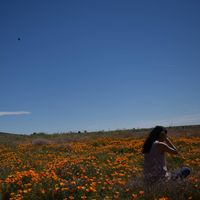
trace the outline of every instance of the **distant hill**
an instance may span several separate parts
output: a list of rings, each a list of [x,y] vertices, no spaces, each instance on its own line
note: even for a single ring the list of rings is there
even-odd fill
[[[10,145],[12,142],[13,146],[13,147],[17,144],[34,141],[35,140],[40,139],[44,139],[50,142],[60,142],[77,141],[91,139],[95,139],[100,137],[105,138],[129,138],[127,137],[143,138],[147,136],[152,129],[153,127],[151,128],[136,128],[129,129],[107,130],[102,130],[90,132],[86,131],[82,132],[78,131],[79,132],[74,132],[52,133],[34,133],[29,135],[23,134],[0,132],[0,144]],[[178,137],[184,136],[188,137],[200,137],[200,125],[187,125],[183,126],[174,126],[166,127],[168,131],[168,135],[169,137],[173,136]]]
[[[0,136],[3,136],[10,135],[8,136],[12,135],[16,135],[14,133],[10,133],[0,132]]]
[[[0,132],[0,137],[3,136],[22,136],[22,134],[12,133]]]
[[[105,133],[103,134],[112,133],[131,133],[133,132],[138,133],[145,132],[149,132],[153,127],[151,128],[138,128],[126,129],[108,130],[104,130],[94,131],[88,132],[90,131],[80,132],[81,131],[76,132],[68,132],[69,133],[67,134],[73,133],[71,134],[76,134],[80,135],[80,133],[88,134],[92,134]],[[168,130],[177,131],[181,130],[182,131],[186,131],[191,130],[198,131],[196,130],[200,131],[200,125],[183,125],[179,126],[165,126]],[[34,133],[30,135],[28,133],[27,135],[25,134],[12,133],[2,132],[0,130],[0,136],[29,136],[34,135],[38,136],[51,135],[62,135],[58,133],[52,133],[52,134],[40,132],[38,133]],[[64,132],[61,134],[66,134],[67,132]]]

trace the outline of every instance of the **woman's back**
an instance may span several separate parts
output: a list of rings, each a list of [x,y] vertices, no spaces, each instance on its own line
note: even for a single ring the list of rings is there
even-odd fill
[[[144,174],[145,180],[149,183],[151,183],[156,182],[156,181],[165,179],[165,178],[167,174],[167,169],[166,164],[165,153],[160,150],[158,141],[155,141],[152,145],[150,152],[144,154]]]

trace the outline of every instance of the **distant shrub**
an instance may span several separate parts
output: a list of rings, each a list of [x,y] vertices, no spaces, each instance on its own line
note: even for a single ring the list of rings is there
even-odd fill
[[[49,134],[42,132],[40,132],[36,133],[38,132],[34,132],[30,135],[37,136],[45,136]]]

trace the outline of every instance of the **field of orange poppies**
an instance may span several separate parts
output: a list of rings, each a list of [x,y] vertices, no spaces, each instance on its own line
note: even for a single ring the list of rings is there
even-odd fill
[[[108,133],[102,133],[58,134],[53,136],[45,135],[17,137],[5,136],[1,136],[0,149],[0,199],[20,200],[21,199],[33,200],[46,199],[61,199],[65,200],[70,199],[139,199],[137,200],[148,199],[162,200],[171,199],[200,199],[200,137],[199,130],[195,130],[195,134],[190,130],[185,129],[172,132],[170,137],[180,152],[177,156],[167,156],[168,169],[173,170],[183,166],[189,166],[191,169],[191,174],[184,182],[178,183],[167,190],[150,192],[152,194],[145,194],[142,178],[142,169],[143,157],[141,150],[147,132],[134,134],[134,130],[127,132],[124,131]],[[176,132],[180,134],[172,134]]]

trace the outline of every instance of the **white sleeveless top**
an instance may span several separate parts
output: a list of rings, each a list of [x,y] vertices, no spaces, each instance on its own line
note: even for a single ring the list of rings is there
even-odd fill
[[[152,181],[152,183],[156,181],[166,179],[168,175],[167,171],[166,162],[165,153],[160,151],[158,144],[158,141],[155,141],[152,145],[151,149],[149,153],[145,153],[144,156],[144,177],[146,180],[147,181],[151,183]]]

